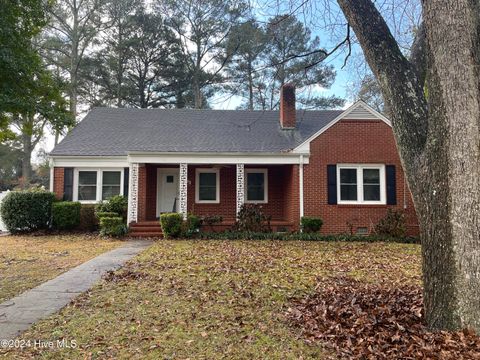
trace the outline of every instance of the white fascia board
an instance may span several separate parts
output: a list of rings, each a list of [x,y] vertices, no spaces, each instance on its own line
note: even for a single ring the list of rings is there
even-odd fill
[[[359,100],[334,119],[324,127],[310,137],[294,149],[293,148],[293,153],[304,153],[310,150],[310,142],[326,131],[341,120],[344,119],[348,119],[348,115],[353,111],[360,106],[365,108],[375,116],[375,117],[384,122],[391,127],[392,125],[390,120],[383,115],[372,108],[367,104],[363,101]],[[361,119],[357,121],[362,121]]]
[[[126,156],[50,156],[51,166],[58,167],[88,167],[90,168],[95,167],[110,168],[128,167],[129,165],[128,161]]]
[[[196,164],[299,164],[300,162],[300,154],[291,152],[285,153],[172,153],[147,153],[133,152],[128,154],[128,163],[152,163],[175,164],[181,163]],[[308,163],[308,159],[309,153],[304,154],[304,163]]]

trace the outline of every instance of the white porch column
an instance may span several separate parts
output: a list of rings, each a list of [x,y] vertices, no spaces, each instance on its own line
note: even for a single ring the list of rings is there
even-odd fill
[[[304,216],[304,160],[303,155],[300,156],[299,173],[299,194],[300,200],[299,198],[300,212],[300,218]]]
[[[180,163],[179,177],[179,212],[184,215],[183,216],[185,219],[187,216],[187,199],[188,193],[187,195],[188,175],[188,164],[186,163]]]
[[[137,215],[138,213],[138,191],[139,169],[139,163],[134,163],[130,164],[129,173],[129,181],[128,204],[128,218],[127,223],[136,222],[138,219]]]
[[[245,176],[244,165],[243,163],[241,164],[237,164],[236,169],[236,210],[237,216],[240,211],[245,201]]]

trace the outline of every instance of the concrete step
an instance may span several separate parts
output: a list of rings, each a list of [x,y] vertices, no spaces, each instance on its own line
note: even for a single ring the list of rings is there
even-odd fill
[[[130,232],[129,231],[128,236],[132,237],[147,238],[163,238],[163,233],[159,232]]]

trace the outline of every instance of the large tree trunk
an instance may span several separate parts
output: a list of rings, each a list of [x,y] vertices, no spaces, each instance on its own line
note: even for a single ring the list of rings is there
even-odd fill
[[[424,0],[424,20],[426,39],[422,50],[427,56],[414,57],[410,63],[402,55],[385,22],[370,0],[337,0],[356,34],[372,70],[379,81],[384,97],[390,107],[394,133],[420,221],[422,242],[425,316],[428,324],[432,329],[446,329],[473,328],[480,333],[480,118],[479,59],[479,8],[468,0]],[[424,92],[425,73],[428,95]]]

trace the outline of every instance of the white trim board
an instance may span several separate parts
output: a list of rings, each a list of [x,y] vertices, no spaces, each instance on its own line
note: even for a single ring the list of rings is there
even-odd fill
[[[362,101],[358,101],[351,106],[338,116],[325,126],[299,145],[294,149],[293,148],[293,153],[300,154],[310,153],[310,142],[315,139],[337,123],[342,120],[355,120],[359,121],[376,119],[382,121],[391,127],[392,125],[390,120],[383,115],[376,111],[368,105]],[[369,113],[370,115],[368,119],[360,119],[358,114],[360,113],[355,111],[361,109],[361,113]]]

